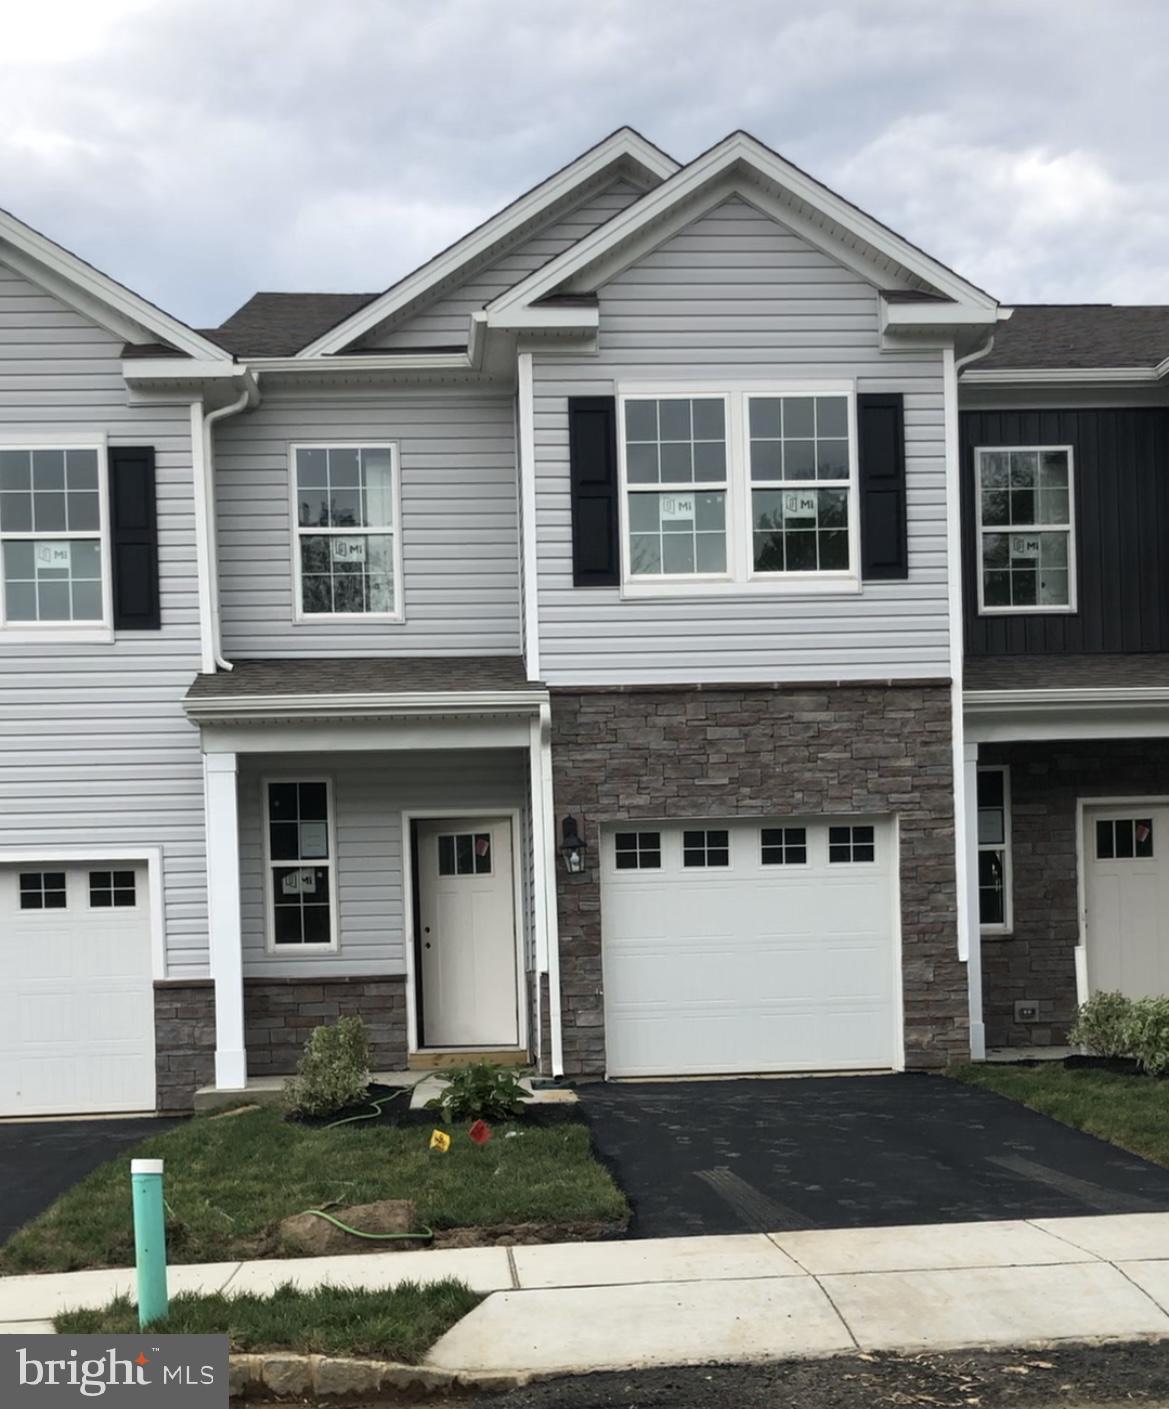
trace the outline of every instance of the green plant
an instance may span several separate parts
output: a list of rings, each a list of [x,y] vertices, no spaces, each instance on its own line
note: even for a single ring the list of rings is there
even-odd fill
[[[1124,1054],[1134,1059],[1145,1073],[1156,1077],[1169,1070],[1169,997],[1160,996],[1133,1000],[1128,1004],[1128,1012],[1123,1024]]]
[[[325,1116],[355,1104],[365,1093],[370,1081],[370,1055],[364,1020],[359,1016],[341,1017],[335,1024],[318,1026],[310,1033],[295,1076],[285,1085],[284,1104],[291,1113],[308,1116]]]
[[[441,1094],[427,1103],[427,1108],[439,1110],[445,1122],[479,1119],[501,1121],[514,1118],[522,1112],[527,1093],[514,1069],[501,1067],[489,1062],[481,1062],[446,1072],[448,1084]]]
[[[1128,1020],[1131,1001],[1118,992],[1102,992],[1093,996],[1079,1008],[1076,1022],[1067,1034],[1070,1044],[1082,1046],[1094,1055],[1108,1058],[1127,1055],[1125,1027]]]

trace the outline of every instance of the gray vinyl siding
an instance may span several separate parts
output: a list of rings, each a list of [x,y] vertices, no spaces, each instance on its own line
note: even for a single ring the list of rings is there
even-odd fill
[[[110,644],[14,644],[0,636],[0,848],[121,847],[129,853],[160,845],[164,855],[164,902],[169,973],[179,977],[207,973],[207,949],[202,771],[198,735],[183,713],[180,701],[200,666],[189,418],[187,405],[129,406],[120,367],[122,341],[0,265],[0,436],[107,432],[110,444],[153,445],[156,449],[162,630],[122,633]]]
[[[513,838],[513,848],[523,867],[527,832],[527,757],[523,750],[501,750],[285,756],[240,755],[239,787],[242,941],[246,976],[393,975],[405,973],[402,811],[448,809],[453,817],[469,810],[521,810],[520,835]],[[263,779],[331,779],[336,847],[335,868],[339,951],[314,957],[268,953],[263,828]]]
[[[580,684],[940,677],[949,675],[942,361],[940,351],[880,352],[876,288],[743,201],[735,198],[700,218],[602,288],[598,354],[535,356],[534,363],[541,676],[550,684]],[[865,585],[861,596],[752,596],[749,588],[728,597],[623,601],[617,588],[573,588],[572,578],[567,401],[571,395],[612,395],[621,381],[660,378],[721,384],[791,377],[855,378],[858,392],[902,392],[905,398],[910,574],[908,581]]]
[[[227,658],[365,654],[515,654],[520,648],[517,493],[513,396],[468,387],[438,390],[416,388],[340,391],[269,391],[257,410],[221,424],[215,450],[222,639]],[[396,442],[400,448],[404,623],[364,620],[296,623],[293,618],[292,518],[289,476],[289,444],[328,440]]]
[[[588,234],[599,225],[627,207],[644,192],[623,178],[592,194],[572,210],[551,221],[544,228],[474,274],[453,291],[440,297],[424,308],[374,332],[364,341],[367,346],[389,349],[418,348],[466,343],[470,315]]]

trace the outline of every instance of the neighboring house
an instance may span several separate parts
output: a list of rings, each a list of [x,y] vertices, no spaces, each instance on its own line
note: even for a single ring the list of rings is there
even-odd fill
[[[6,215],[0,228],[0,1115],[189,1107],[195,1089],[291,1071],[310,1028],[342,1012],[365,1015],[380,1070],[483,1052],[575,1076],[921,1068],[1062,1039],[1078,998],[1101,988],[1169,990],[1169,309],[1005,307],[745,134],[735,133],[685,167],[623,128],[382,294],[259,293],[216,330],[192,331]]]

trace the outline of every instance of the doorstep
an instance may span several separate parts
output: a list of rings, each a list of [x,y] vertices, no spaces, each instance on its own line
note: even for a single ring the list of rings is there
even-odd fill
[[[1003,1064],[1028,1062],[1061,1061],[1071,1056],[1078,1055],[1082,1049],[1069,1046],[1032,1046],[1030,1047],[1010,1047],[988,1048],[984,1060],[988,1063],[996,1063]]]
[[[262,1105],[279,1105],[286,1085],[292,1078],[290,1074],[249,1077],[244,1088],[220,1088],[208,1086],[197,1089],[193,1098],[193,1108],[196,1114],[241,1104]],[[412,1087],[425,1077],[426,1073],[415,1071],[373,1072],[370,1080],[375,1084],[388,1087]]]
[[[461,1067],[473,1064],[489,1063],[502,1067],[525,1067],[531,1065],[531,1058],[526,1048],[485,1048],[479,1049],[457,1048],[426,1048],[408,1055],[408,1068],[412,1071],[430,1071]]]

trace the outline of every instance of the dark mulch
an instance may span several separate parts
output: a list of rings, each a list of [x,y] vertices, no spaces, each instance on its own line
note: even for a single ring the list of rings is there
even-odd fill
[[[439,1110],[410,1110],[410,1088],[389,1087],[375,1083],[369,1088],[367,1100],[327,1116],[313,1117],[297,1115],[286,1118],[310,1128],[324,1128],[347,1120],[357,1127],[383,1125],[406,1128],[443,1125],[442,1114]],[[509,1122],[538,1128],[549,1128],[571,1122],[584,1121],[584,1116],[576,1104],[550,1104],[527,1105],[521,1114]]]

